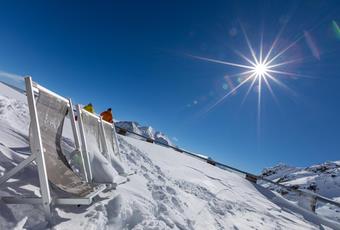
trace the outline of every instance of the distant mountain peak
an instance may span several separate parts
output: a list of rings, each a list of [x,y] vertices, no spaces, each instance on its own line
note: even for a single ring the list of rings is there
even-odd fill
[[[150,138],[160,143],[172,146],[174,146],[169,137],[166,136],[166,135],[159,131],[157,131],[153,128],[150,126],[143,126],[138,123],[139,122],[131,121],[119,121],[115,123],[119,127],[121,127],[128,130],[128,131],[136,133],[140,135],[142,135],[148,138]]]

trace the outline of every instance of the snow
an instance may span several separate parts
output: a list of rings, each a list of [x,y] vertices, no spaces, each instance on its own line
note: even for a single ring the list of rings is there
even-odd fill
[[[293,167],[281,164],[271,168],[263,169],[262,175],[271,180],[277,181],[285,185],[290,186],[304,190],[315,192],[323,196],[336,200],[340,200],[340,161],[334,161],[315,165],[305,168],[301,168]],[[333,205],[317,202],[316,212],[320,215],[334,220],[340,222],[340,208]],[[299,203],[305,203],[304,198],[293,192],[285,191],[274,186],[269,186],[272,190],[281,193],[286,198]]]
[[[335,229],[340,229],[339,225],[327,221],[306,210],[301,209],[293,202],[288,201],[278,194],[254,185],[239,175],[213,166],[205,162],[168,148],[129,137],[119,136],[121,156],[127,168],[137,173],[130,176],[128,182],[120,185],[114,190],[107,190],[101,193],[90,206],[57,206],[53,207],[55,229],[121,229],[203,229],[327,229],[326,225],[331,226]],[[13,167],[30,154],[27,137],[29,120],[27,106],[21,93],[16,92],[0,83],[0,112],[0,172],[3,173]],[[0,229],[45,229],[47,224],[43,216],[42,206],[25,204],[9,205],[0,201]],[[0,190],[0,195],[30,195],[39,194],[37,175],[35,165],[30,165],[3,186]],[[65,140],[71,141],[72,137],[65,134]],[[69,125],[65,125],[65,129],[70,129]],[[56,193],[52,190],[52,195]]]

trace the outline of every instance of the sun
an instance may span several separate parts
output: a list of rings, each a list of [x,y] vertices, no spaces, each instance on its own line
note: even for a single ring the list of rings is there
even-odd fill
[[[256,74],[257,75],[261,77],[265,77],[268,73],[268,68],[266,64],[258,63],[260,64],[258,64],[254,67],[254,71]]]

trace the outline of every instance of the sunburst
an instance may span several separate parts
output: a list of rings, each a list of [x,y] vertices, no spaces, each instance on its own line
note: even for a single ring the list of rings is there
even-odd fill
[[[310,77],[296,73],[289,72],[278,69],[282,67],[296,62],[300,60],[288,60],[281,62],[276,62],[279,58],[295,45],[301,38],[300,37],[292,43],[275,53],[275,49],[279,40],[282,30],[280,31],[267,52],[264,54],[263,43],[263,33],[262,35],[258,54],[256,54],[248,37],[243,27],[241,26],[244,37],[250,52],[249,57],[238,51],[235,51],[237,55],[241,57],[244,61],[244,63],[238,63],[199,56],[188,55],[196,59],[243,69],[244,71],[241,72],[232,76],[242,77],[243,80],[222,97],[216,101],[213,105],[209,107],[207,111],[209,111],[219,104],[229,96],[233,94],[241,87],[247,83],[250,84],[248,89],[243,99],[242,103],[244,102],[253,88],[257,86],[258,100],[257,106],[258,108],[258,121],[260,121],[261,105],[261,99],[264,84],[275,100],[277,100],[272,88],[271,83],[274,83],[286,89],[291,90],[282,81],[277,78],[283,76],[306,77]]]

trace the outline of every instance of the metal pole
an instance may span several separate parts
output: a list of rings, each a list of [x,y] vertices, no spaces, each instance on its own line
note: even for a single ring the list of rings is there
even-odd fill
[[[80,142],[78,134],[78,131],[75,120],[75,114],[73,110],[73,106],[71,98],[67,99],[69,100],[69,106],[70,106],[69,110],[70,114],[69,112],[69,117],[71,122],[72,128],[75,144],[76,149],[80,149]]]
[[[119,141],[118,140],[116,131],[115,126],[115,124],[114,119],[112,125],[113,133],[114,141],[113,139],[115,149],[114,149],[116,156],[117,154],[120,160],[121,160],[119,145]]]
[[[31,147],[32,154],[36,154],[36,161],[38,169],[39,178],[41,194],[43,203],[44,210],[47,216],[49,221],[51,222],[51,214],[50,205],[52,200],[51,198],[48,179],[45,162],[44,155],[44,150],[42,142],[38,117],[36,105],[34,97],[33,85],[31,77],[26,77],[25,80],[26,87],[26,91],[31,122],[32,131],[33,131],[31,138],[38,138],[34,142],[34,146]]]
[[[86,139],[84,129],[82,118],[82,113],[80,105],[77,105],[78,120],[80,135],[82,143],[82,148],[83,156],[85,156],[85,166],[87,173],[88,182],[91,183],[93,178],[92,173],[90,161],[88,152],[87,147]]]
[[[0,178],[0,185],[2,184],[12,177],[17,173],[24,168],[30,163],[35,160],[36,156],[33,152],[31,155],[21,162],[14,168],[10,170],[10,171],[6,173],[1,177]]]
[[[77,155],[79,152],[81,157],[83,170],[84,176],[86,181],[88,181],[87,171],[85,165],[84,155],[82,151],[80,143],[79,134],[76,123],[75,118],[75,114],[73,108],[73,106],[71,98],[69,98],[70,113],[69,114],[72,128],[74,139]]]

